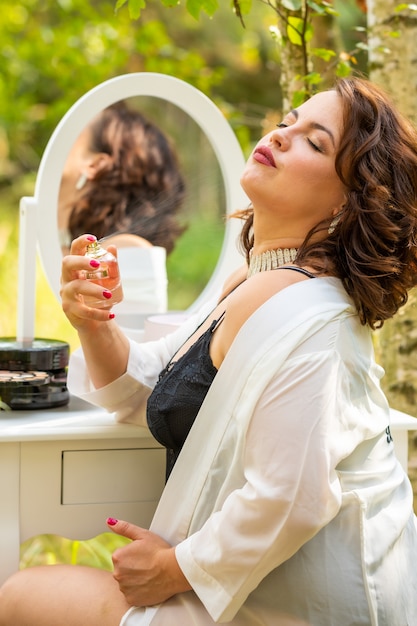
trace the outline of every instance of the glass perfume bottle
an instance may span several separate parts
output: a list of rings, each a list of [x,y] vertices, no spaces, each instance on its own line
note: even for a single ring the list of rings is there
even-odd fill
[[[111,292],[112,296],[109,300],[99,299],[93,297],[83,296],[85,303],[89,306],[97,308],[110,308],[123,300],[123,293],[117,259],[114,255],[107,250],[97,241],[87,245],[86,256],[99,262],[100,266],[96,269],[91,269],[83,273],[84,278],[102,287],[106,290]]]

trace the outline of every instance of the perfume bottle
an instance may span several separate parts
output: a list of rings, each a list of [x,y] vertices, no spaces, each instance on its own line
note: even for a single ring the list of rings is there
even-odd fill
[[[113,297],[108,300],[98,299],[93,297],[83,296],[85,303],[89,306],[99,308],[110,308],[123,300],[123,293],[117,259],[114,255],[107,250],[97,241],[87,245],[86,256],[99,262],[100,266],[96,269],[92,269],[84,272],[83,277],[111,292]]]

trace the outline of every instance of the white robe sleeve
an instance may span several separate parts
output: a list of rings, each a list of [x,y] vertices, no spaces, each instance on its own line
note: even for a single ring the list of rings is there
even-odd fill
[[[115,413],[116,421],[134,423],[142,426],[146,425],[146,403],[161,371],[178,349],[187,339],[205,317],[207,311],[203,311],[191,317],[176,331],[159,340],[141,344],[129,339],[130,347],[127,369],[123,375],[111,383],[99,389],[95,388],[92,384],[81,347],[71,355],[68,370],[68,388],[71,393],[94,405],[99,406],[111,413]]]
[[[341,432],[349,432],[344,413],[347,401],[344,383],[346,373],[337,353],[324,351],[311,355],[304,355],[287,362],[284,371],[274,378],[259,400],[248,430],[242,460],[242,485],[230,493],[209,518],[201,529],[176,546],[176,554],[180,567],[207,610],[215,621],[223,622],[231,620],[251,592],[266,575],[290,557],[336,515],[341,505],[341,488],[336,470],[337,463],[351,451],[364,434],[357,427],[352,436],[341,437]]]

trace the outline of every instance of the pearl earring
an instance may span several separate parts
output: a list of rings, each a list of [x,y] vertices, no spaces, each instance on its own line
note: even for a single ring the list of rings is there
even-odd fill
[[[81,190],[85,185],[88,179],[86,174],[85,173],[81,173],[81,174],[77,181],[75,186],[76,190]]]

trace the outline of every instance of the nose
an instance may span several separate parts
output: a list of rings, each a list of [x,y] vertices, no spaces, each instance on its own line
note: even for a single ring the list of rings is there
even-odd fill
[[[281,150],[287,150],[290,146],[291,142],[289,130],[287,127],[278,127],[270,133],[269,142]]]

